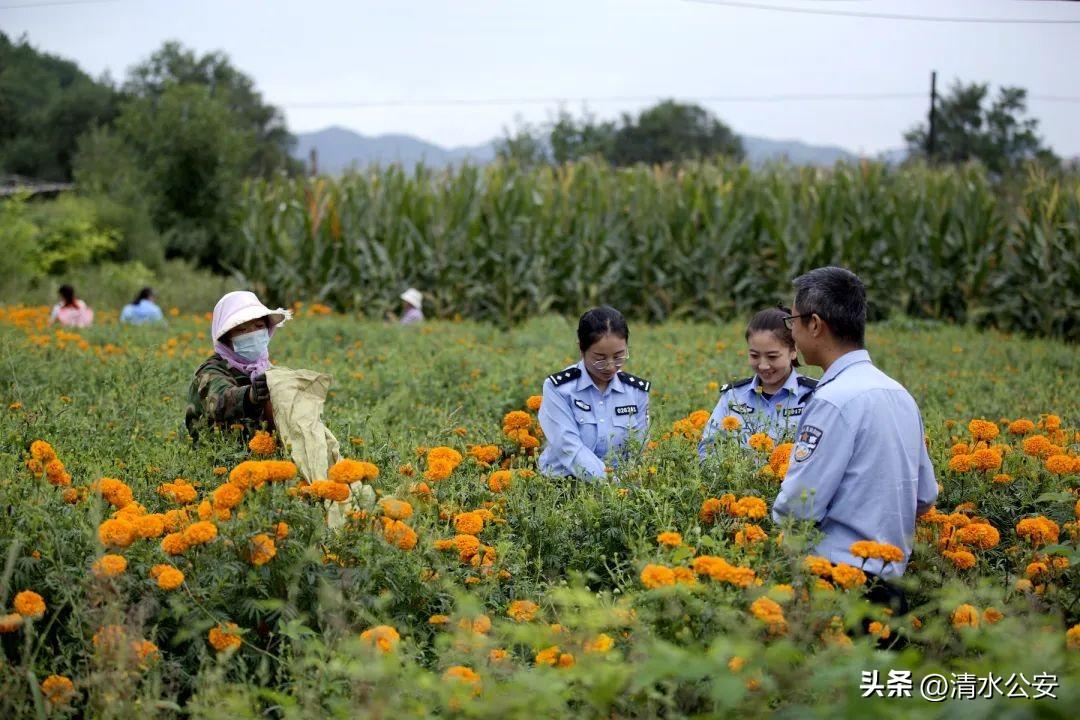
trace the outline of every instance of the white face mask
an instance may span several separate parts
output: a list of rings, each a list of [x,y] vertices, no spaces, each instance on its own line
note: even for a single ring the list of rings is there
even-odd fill
[[[260,329],[255,331],[234,337],[232,343],[234,352],[242,358],[249,361],[254,361],[264,357],[267,353],[268,346],[270,339],[267,329]]]

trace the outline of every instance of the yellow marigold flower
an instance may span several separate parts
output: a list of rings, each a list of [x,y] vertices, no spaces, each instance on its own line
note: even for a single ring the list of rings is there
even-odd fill
[[[949,560],[953,565],[959,569],[969,569],[975,566],[976,562],[975,556],[969,551],[963,549],[959,549],[954,551],[946,550],[942,552],[943,557]]]
[[[183,572],[173,566],[161,564],[162,565],[155,565],[151,570],[151,577],[155,579],[158,587],[163,590],[170,591],[177,589],[182,585],[185,579]]]
[[[648,564],[643,569],[640,576],[641,581],[645,587],[651,589],[663,586],[675,585],[675,575],[672,569],[662,565],[652,564]]]
[[[1080,650],[1080,623],[1070,628],[1066,633],[1066,647],[1071,650]]]
[[[742,427],[742,421],[737,417],[731,415],[727,415],[721,421],[721,425],[724,430],[729,431],[737,430]]]
[[[127,567],[127,561],[123,556],[115,554],[106,554],[93,563],[92,570],[94,575],[101,578],[110,577],[115,577],[124,573]]]
[[[889,626],[878,621],[874,621],[869,624],[868,631],[869,633],[883,640],[887,640],[891,635],[891,630]]]
[[[75,698],[76,692],[73,682],[67,677],[53,674],[47,677],[40,685],[41,691],[50,705],[56,707],[66,706]]]
[[[377,625],[362,632],[360,638],[370,646],[376,648],[384,653],[392,652],[397,646],[400,641],[400,636],[396,629],[387,625]]]
[[[396,520],[405,520],[413,515],[413,509],[410,503],[393,498],[382,498],[378,504],[382,510],[384,516]]]
[[[904,560],[904,554],[901,549],[889,544],[870,541],[858,541],[849,546],[849,552],[856,557],[880,559],[885,562],[900,562]]]
[[[978,610],[973,606],[969,604],[962,604],[953,611],[951,618],[952,625],[957,628],[966,627],[978,627],[980,622],[980,616]]]
[[[347,459],[342,459],[333,465],[328,472],[328,477],[330,481],[347,484],[352,484],[358,482],[374,480],[378,477],[379,473],[378,467],[372,463]]]
[[[429,617],[428,624],[433,625],[445,625],[449,620],[449,616],[441,614],[437,614]]]
[[[228,623],[220,624],[210,630],[208,634],[208,640],[211,646],[219,653],[238,648],[242,645],[242,640],[240,636],[240,629],[235,623],[229,622]]]
[[[727,664],[730,671],[734,673],[739,673],[745,665],[745,659],[740,656],[733,656]]]
[[[542,395],[532,395],[527,398],[526,403],[526,407],[533,412],[538,412],[542,404]]]
[[[760,498],[751,496],[747,496],[739,499],[730,509],[731,514],[737,517],[744,517],[752,519],[759,519],[764,518],[767,512],[767,507],[765,502]]]
[[[750,610],[754,617],[767,624],[771,633],[776,634],[781,634],[786,632],[786,623],[781,606],[773,600],[765,595],[756,599],[750,606]]]
[[[507,615],[517,622],[528,622],[532,620],[539,609],[539,605],[529,600],[515,600],[510,603],[507,611]]]
[[[32,458],[38,461],[43,465],[57,458],[57,455],[53,447],[48,442],[41,440],[36,440],[31,443],[29,450]]]
[[[400,549],[408,551],[414,548],[418,540],[418,536],[412,528],[399,520],[389,520],[384,525],[383,530],[386,541]]]
[[[503,492],[511,486],[512,480],[512,475],[510,471],[504,470],[499,470],[492,473],[487,480],[487,486],[491,491],[496,493]]]
[[[15,595],[13,602],[13,608],[15,612],[24,617],[36,620],[44,616],[46,609],[46,605],[42,596],[35,592],[30,590],[24,590]]]
[[[1036,547],[1057,543],[1059,538],[1059,527],[1054,521],[1042,516],[1034,518],[1027,518],[1020,521],[1016,527],[1017,536],[1028,539]]]
[[[981,419],[972,419],[968,425],[968,429],[972,436],[977,441],[989,441],[995,439],[1000,432],[997,424],[987,420]]]
[[[867,581],[867,577],[863,571],[851,565],[844,563],[838,563],[831,571],[832,580],[838,585],[848,590],[863,586]]]
[[[472,633],[481,635],[486,634],[491,630],[492,624],[490,618],[486,615],[480,615],[474,619],[464,618],[459,621],[458,626],[460,629],[472,632]]]
[[[258,430],[247,445],[253,454],[263,456],[268,456],[273,454],[277,449],[277,444],[275,439],[269,432]]]
[[[481,691],[481,683],[480,676],[467,666],[458,665],[449,667],[443,674],[444,680],[451,680],[469,686],[473,686],[474,693],[479,694]]]
[[[682,537],[680,533],[676,532],[663,532],[658,535],[656,539],[658,544],[671,548],[677,547],[682,544]]]
[[[137,530],[133,523],[124,519],[107,519],[100,524],[98,531],[99,540],[105,547],[124,548],[130,546],[137,536]]]
[[[166,554],[175,556],[183,554],[189,547],[188,543],[185,539],[183,532],[174,532],[165,536],[161,543],[161,548]]]
[[[989,624],[995,624],[1004,618],[1004,614],[992,607],[989,607],[983,611],[983,619]]]
[[[253,565],[258,566],[264,565],[272,559],[276,554],[276,547],[273,539],[268,535],[264,533],[260,533],[251,538],[249,542],[249,553],[250,561]]]
[[[122,508],[129,504],[133,501],[133,494],[131,488],[121,481],[111,478],[104,477],[98,480],[95,486],[96,490],[103,496],[105,500],[117,508]]]
[[[216,525],[208,521],[201,521],[193,524],[186,528],[183,533],[184,541],[189,547],[210,542],[217,536],[218,532]]]
[[[553,666],[558,662],[561,651],[560,646],[551,646],[537,653],[535,657],[535,662],[537,666],[545,665],[549,666]]]
[[[1025,419],[1017,419],[1009,424],[1008,429],[1008,433],[1015,435],[1026,435],[1034,431],[1035,425],[1032,421]]]
[[[244,490],[238,485],[231,482],[226,482],[213,491],[212,495],[214,507],[222,509],[231,509],[237,507],[243,499],[244,495]]]
[[[832,563],[826,558],[818,556],[807,556],[803,561],[803,567],[810,573],[821,577],[828,578],[832,577]]]
[[[459,534],[474,535],[478,535],[482,530],[484,526],[484,522],[483,517],[474,511],[471,512],[461,513],[455,516],[454,521],[455,529]]]
[[[477,445],[471,447],[468,451],[469,455],[481,463],[490,464],[497,462],[502,457],[502,452],[497,445]]]
[[[749,447],[759,452],[768,453],[772,451],[775,447],[775,443],[771,437],[765,433],[753,433],[748,439],[748,443]]]
[[[1048,438],[1043,435],[1032,435],[1024,439],[1020,445],[1024,453],[1030,456],[1040,457],[1044,457],[1050,454],[1050,450],[1054,447]]]
[[[212,474],[216,476],[222,476],[228,474],[229,471],[227,467],[221,466],[215,466],[212,471]]]
[[[12,633],[18,630],[23,624],[23,619],[21,615],[17,613],[6,614],[0,615],[0,634]]]
[[[1070,474],[1077,471],[1077,465],[1073,457],[1062,454],[1058,454],[1049,457],[1045,459],[1044,464],[1045,468],[1050,472],[1057,475],[1063,475]]]

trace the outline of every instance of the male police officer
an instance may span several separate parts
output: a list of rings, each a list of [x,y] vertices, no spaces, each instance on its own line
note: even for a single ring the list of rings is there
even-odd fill
[[[916,518],[931,507],[939,492],[925,444],[923,425],[917,404],[905,388],[873,366],[865,348],[866,288],[855,274],[838,266],[814,269],[794,281],[796,291],[791,316],[785,319],[807,364],[820,366],[824,371],[801,416],[789,468],[773,508],[773,519],[779,522],[786,517],[816,521],[824,536],[815,552],[832,561],[862,566],[867,573],[888,578],[902,576],[912,549]],[[879,559],[864,560],[849,553],[851,544],[864,539],[891,544],[903,550],[903,561],[886,563]]]

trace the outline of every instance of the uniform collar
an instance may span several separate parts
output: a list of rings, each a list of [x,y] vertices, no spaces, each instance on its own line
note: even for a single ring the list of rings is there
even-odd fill
[[[581,370],[581,374],[578,379],[575,386],[575,390],[581,391],[591,386],[596,389],[599,394],[603,395],[586,368],[583,358],[575,366]],[[608,389],[613,392],[625,393],[625,387],[617,371],[609,384]]]
[[[774,394],[774,398],[781,390],[785,390],[791,395],[797,395],[799,387],[797,383],[799,374],[793,367],[784,384]],[[760,376],[755,374],[752,383],[749,385],[750,391],[756,394],[762,394],[758,391],[762,388],[762,382]]]
[[[836,359],[822,377],[818,383],[818,387],[834,379],[845,370],[853,365],[865,362],[871,362],[869,354],[866,349],[858,349],[847,353]]]

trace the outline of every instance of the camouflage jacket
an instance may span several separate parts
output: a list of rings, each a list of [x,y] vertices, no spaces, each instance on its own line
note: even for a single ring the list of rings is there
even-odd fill
[[[192,437],[197,438],[199,430],[214,426],[229,426],[240,423],[249,431],[267,420],[264,406],[252,404],[247,396],[251,381],[248,375],[231,367],[225,359],[216,353],[199,365],[189,387],[185,422]]]

